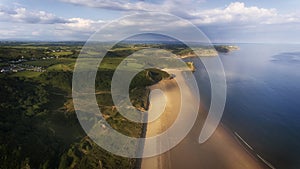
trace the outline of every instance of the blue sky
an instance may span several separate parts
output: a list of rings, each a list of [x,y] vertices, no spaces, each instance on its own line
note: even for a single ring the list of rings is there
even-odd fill
[[[170,13],[188,20],[201,29],[208,37],[212,42],[229,42],[233,43],[244,42],[275,43],[300,43],[300,1],[296,0],[275,1],[259,0],[238,1],[224,0],[138,0],[41,0],[0,0],[0,39],[5,40],[86,40],[96,31],[102,26],[111,21],[130,14],[151,11]]]

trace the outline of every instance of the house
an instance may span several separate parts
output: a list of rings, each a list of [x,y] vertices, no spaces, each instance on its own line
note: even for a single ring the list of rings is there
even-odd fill
[[[11,68],[11,71],[15,73],[20,72],[26,70],[24,68],[18,67],[15,67]]]
[[[10,71],[8,68],[2,68],[0,71],[2,73],[6,73]]]

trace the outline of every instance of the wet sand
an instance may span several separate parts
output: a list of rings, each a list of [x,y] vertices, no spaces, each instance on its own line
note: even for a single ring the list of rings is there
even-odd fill
[[[254,169],[269,168],[251,154],[247,150],[230,131],[220,124],[215,132],[207,142],[200,144],[198,142],[199,135],[207,115],[205,107],[201,105],[196,122],[189,134],[175,147],[169,151],[158,156],[142,159],[141,169],[146,169]],[[176,74],[175,79],[170,80],[164,80],[150,87],[152,90],[157,89],[161,89],[164,93],[166,100],[166,106],[164,111],[158,119],[147,124],[146,137],[154,136],[166,130],[175,120],[179,111],[181,101],[180,98],[180,92],[175,80],[184,80],[182,72],[178,71],[173,73]],[[194,97],[192,91],[184,91],[185,94],[189,95],[192,103]],[[163,98],[150,98],[150,107],[152,99],[165,99]]]

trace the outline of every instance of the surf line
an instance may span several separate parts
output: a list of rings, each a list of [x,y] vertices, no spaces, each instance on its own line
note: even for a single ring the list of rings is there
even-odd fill
[[[242,138],[242,137],[236,132],[233,133],[246,145],[246,146],[253,151],[255,150]]]
[[[259,159],[260,159],[268,166],[272,169],[276,169],[272,164],[261,157],[260,155],[256,154]]]
[[[254,152],[259,159],[269,167],[272,169],[276,169],[272,164],[260,156],[259,154],[255,153],[254,149],[236,132],[234,132],[235,136],[239,138],[238,139],[242,141],[248,148]]]

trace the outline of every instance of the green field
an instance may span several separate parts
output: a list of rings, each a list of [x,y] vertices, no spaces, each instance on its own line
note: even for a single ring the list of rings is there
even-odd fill
[[[64,58],[54,59],[55,58],[51,59],[40,60],[32,61],[28,61],[23,63],[26,64],[36,66],[47,67],[52,66],[58,64],[68,64],[75,63],[76,59],[68,58]]]
[[[43,72],[39,72],[27,71],[21,71],[23,72],[19,72],[11,74],[12,77],[18,77],[31,78],[35,78],[41,75],[42,73]]]
[[[62,57],[66,56],[71,55],[74,53],[70,51],[61,51],[59,52],[54,52],[50,54],[57,57]]]
[[[51,71],[55,70],[62,71],[72,71],[74,68],[74,64],[72,63],[70,64],[58,64],[51,66],[47,68],[47,71]]]

